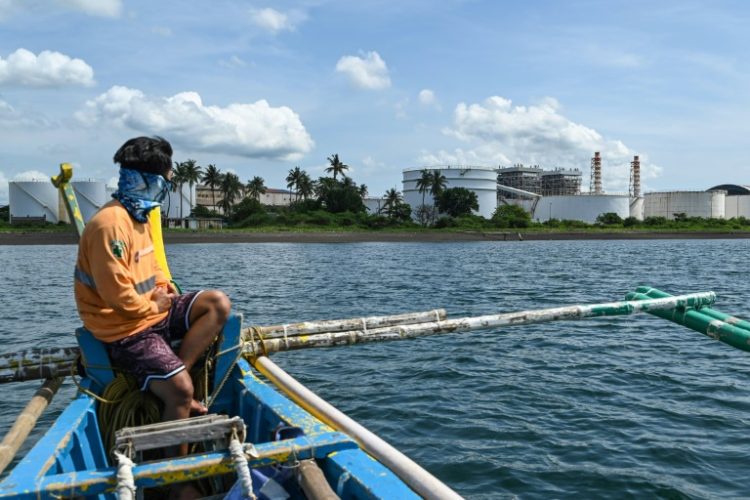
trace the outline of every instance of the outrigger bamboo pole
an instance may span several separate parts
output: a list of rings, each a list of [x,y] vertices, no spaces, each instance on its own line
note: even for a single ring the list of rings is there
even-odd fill
[[[746,330],[711,317],[703,313],[703,309],[698,310],[690,308],[696,305],[668,310],[649,310],[648,312],[659,317],[675,322],[739,349],[750,352],[750,331]],[[631,292],[625,297],[631,300],[665,300],[663,299],[653,299],[642,293]]]
[[[443,321],[447,316],[445,309],[436,309],[430,311],[406,313],[397,315],[377,316],[335,320],[311,321],[270,326],[252,327],[243,329],[243,333],[246,337],[250,335],[250,330],[254,327],[254,333],[264,338],[281,338],[288,336],[308,335],[329,332],[347,331],[359,328],[366,329],[378,328],[400,324],[413,324],[431,321]]]
[[[265,355],[271,353],[313,347],[326,347],[387,340],[398,340],[447,333],[458,333],[477,330],[538,323],[560,320],[571,320],[596,317],[628,315],[641,312],[662,311],[669,311],[676,308],[705,306],[715,302],[715,295],[712,291],[665,298],[562,307],[456,319],[407,325],[392,326],[369,330],[355,330],[294,337],[266,339],[251,337],[244,347],[244,354],[251,356]]]
[[[0,354],[0,384],[5,383],[62,376],[69,374],[74,367],[81,351],[76,347],[54,349],[46,348],[36,348],[14,353]],[[430,311],[405,313],[397,315],[304,322],[295,324],[252,327],[243,329],[243,336],[250,337],[250,331],[260,331],[264,338],[268,335],[272,338],[283,338],[285,325],[287,329],[287,336],[307,335],[313,333],[346,330],[363,326],[367,329],[380,326],[423,322],[434,319],[441,320],[446,318],[446,312],[443,308]]]
[[[39,417],[46,408],[59,388],[62,382],[62,378],[56,378],[52,379],[47,379],[41,387],[36,392],[21,414],[17,417],[15,422],[0,444],[0,474],[9,465],[35,425]]]
[[[425,499],[461,499],[462,497],[402,453],[308,389],[265,356],[259,356],[253,360],[253,366],[285,393],[306,410],[328,425],[348,435],[360,444],[362,448],[396,474],[411,488]]]
[[[699,312],[710,317],[724,322],[739,328],[750,331],[750,322],[722,312],[709,307],[702,307]],[[657,298],[670,297],[670,294],[654,288],[645,286],[636,288],[636,293],[641,293],[646,295],[651,298]]]

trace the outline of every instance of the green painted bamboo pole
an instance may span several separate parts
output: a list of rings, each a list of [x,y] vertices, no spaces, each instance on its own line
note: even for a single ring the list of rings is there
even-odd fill
[[[682,325],[739,349],[750,352],[750,331],[742,329],[706,315],[698,310],[683,307],[672,310],[652,310],[647,312]],[[626,295],[626,299],[631,300],[655,300],[644,294],[635,292],[631,292]]]
[[[710,307],[703,307],[700,311],[701,313],[714,319],[717,319],[724,322],[739,328],[750,331],[750,322],[719,311]],[[646,295],[651,298],[662,298],[671,296],[670,294],[654,288],[646,286],[641,286],[636,289],[636,293],[641,293]]]
[[[252,335],[246,340],[243,352],[251,357],[277,352],[314,347],[329,347],[359,343],[390,340],[397,340],[446,333],[458,333],[476,330],[563,320],[572,320],[595,317],[628,315],[641,312],[661,311],[687,307],[698,307],[713,304],[716,295],[712,292],[699,293],[665,298],[573,306],[464,318],[407,325],[400,325],[368,330],[354,330],[343,332],[332,332],[314,335],[283,338],[263,339]]]

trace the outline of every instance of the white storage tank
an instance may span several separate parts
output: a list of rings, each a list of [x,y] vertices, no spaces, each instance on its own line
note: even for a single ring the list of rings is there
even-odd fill
[[[638,220],[642,221],[644,218],[644,204],[645,202],[643,197],[634,197],[630,199],[630,217],[633,217]]]
[[[497,169],[489,167],[468,166],[458,167],[446,166],[442,167],[427,167],[403,170],[402,192],[405,202],[411,205],[412,210],[416,210],[422,204],[423,194],[417,189],[417,181],[422,177],[422,170],[439,171],[446,179],[446,188],[463,187],[475,193],[478,199],[479,209],[476,213],[486,218],[491,218],[497,206]],[[429,205],[434,205],[434,200],[428,189],[424,196],[424,204]]]
[[[47,222],[56,223],[60,221],[60,202],[59,191],[54,186],[49,179],[27,181],[9,181],[9,200],[11,221],[24,218],[43,219]]]
[[[630,216],[630,196],[626,194],[619,195],[613,194],[604,194],[596,195],[547,196],[541,197],[531,218],[540,222],[544,222],[550,219],[567,220],[576,220],[588,223],[594,223],[599,215],[606,213],[615,213],[624,219]]]
[[[726,196],[725,201],[725,218],[736,218],[741,217],[750,218],[750,195],[738,195],[736,196]]]
[[[383,207],[385,203],[385,198],[380,198],[366,197],[363,201],[364,204],[368,213],[369,214],[374,215],[378,214]],[[416,207],[412,205],[413,210]]]
[[[721,190],[713,191],[689,191],[655,192],[645,194],[644,217],[664,217],[672,220],[676,214],[683,214],[687,217],[718,218],[725,218],[726,191]]]
[[[111,199],[111,194],[108,199],[107,190],[104,182],[89,180],[86,181],[72,181],[71,183],[77,199],[81,213],[85,222],[88,222],[101,207]]]
[[[162,203],[162,214],[168,214],[168,219],[183,219],[189,217],[192,211],[191,202],[191,189],[188,184],[184,184],[181,189],[177,188],[177,191],[169,191],[168,195]],[[192,200],[194,204],[196,199],[195,185],[192,186]]]

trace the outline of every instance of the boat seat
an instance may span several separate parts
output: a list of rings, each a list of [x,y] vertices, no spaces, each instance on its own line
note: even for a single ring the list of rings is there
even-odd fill
[[[77,341],[80,349],[83,365],[87,377],[92,381],[92,385],[91,389],[100,394],[104,389],[114,378],[114,373],[108,353],[103,343],[94,337],[94,335],[84,327],[80,327],[75,332]]]
[[[230,417],[226,415],[211,414],[184,419],[162,422],[135,427],[125,427],[115,432],[115,449],[132,458],[144,451],[156,449],[161,449],[186,443],[207,442],[214,443],[213,449],[226,449],[231,438],[236,437],[240,443],[244,442],[246,436],[245,425],[241,417]]]

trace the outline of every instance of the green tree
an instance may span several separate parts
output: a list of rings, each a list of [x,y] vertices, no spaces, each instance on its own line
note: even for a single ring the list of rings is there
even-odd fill
[[[239,178],[235,173],[227,172],[223,177],[220,188],[222,196],[219,206],[220,206],[227,217],[231,214],[231,210],[234,204],[234,200],[242,194],[243,185]]]
[[[303,200],[307,200],[314,192],[314,183],[307,172],[303,171],[297,183],[297,191],[299,195]]]
[[[334,154],[326,159],[329,161],[330,166],[325,169],[326,173],[333,173],[333,179],[336,180],[338,173],[343,175],[345,171],[349,169],[349,166],[340,161],[338,154]]]
[[[202,168],[197,164],[196,160],[188,159],[182,164],[184,169],[184,183],[187,183],[189,187],[189,196],[191,211],[193,207],[193,186],[197,184],[200,180],[202,175]]]
[[[426,192],[432,188],[433,179],[433,175],[429,170],[425,168],[420,171],[421,177],[417,179],[416,186],[418,190],[422,195],[422,205],[426,204],[425,203],[425,196]]]
[[[210,188],[212,196],[212,205],[215,209],[216,205],[215,196],[215,192],[216,188],[220,186],[222,179],[222,175],[219,169],[213,164],[209,164],[206,169],[203,173],[201,180],[204,184]]]
[[[346,212],[347,211],[355,213],[366,211],[356,183],[350,178],[346,177],[341,181],[336,180],[331,177],[320,177],[315,186],[315,194],[319,202],[324,206],[327,211],[334,213]]]
[[[531,215],[521,207],[516,205],[500,205],[495,211],[491,219],[496,226],[502,228],[518,228],[529,227],[531,220]]]
[[[619,225],[623,223],[623,219],[616,213],[612,212],[604,213],[597,216],[596,223],[607,225]]]
[[[183,218],[182,190],[184,185],[187,180],[187,173],[185,163],[175,161],[174,164],[172,180],[172,192],[179,193],[178,197],[180,218]],[[170,198],[170,204],[171,202],[171,196]]]
[[[253,199],[259,201],[260,195],[265,194],[267,191],[263,178],[258,176],[254,176],[246,185],[246,191],[249,196]]]
[[[441,213],[445,213],[453,217],[458,217],[471,214],[472,210],[479,211],[478,199],[476,194],[466,188],[460,187],[443,190],[437,197],[437,207]]]
[[[433,170],[432,173],[430,185],[430,192],[437,203],[438,197],[442,194],[445,189],[447,185],[447,180],[445,176],[438,170]]]
[[[304,172],[296,165],[294,169],[290,169],[286,178],[287,186],[290,191],[290,200],[291,198],[291,190],[293,189],[295,192],[295,202],[298,201],[300,195],[299,190],[300,183]]]

